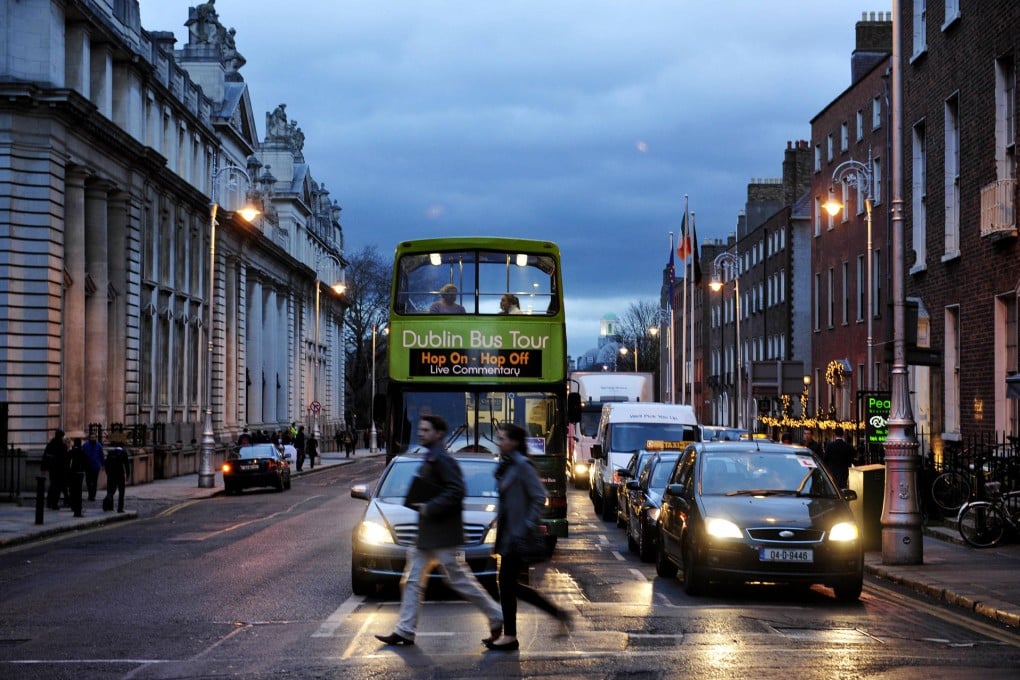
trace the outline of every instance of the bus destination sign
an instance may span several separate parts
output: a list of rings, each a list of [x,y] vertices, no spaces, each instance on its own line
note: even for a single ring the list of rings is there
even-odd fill
[[[542,351],[533,349],[443,349],[411,349],[409,356],[409,375],[416,377],[442,378],[446,377],[509,378],[540,378],[542,374]]]

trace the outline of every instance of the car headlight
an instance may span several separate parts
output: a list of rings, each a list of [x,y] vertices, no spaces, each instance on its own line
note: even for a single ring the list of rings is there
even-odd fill
[[[829,540],[839,542],[856,541],[859,536],[858,528],[856,524],[852,522],[842,522],[833,526],[829,533]]]
[[[371,545],[392,544],[395,542],[391,533],[388,528],[376,522],[370,521],[363,521],[360,525],[358,531],[358,536],[360,541]]]
[[[649,522],[653,523],[657,522],[659,516],[660,510],[659,508],[648,508],[646,515],[649,521]]]
[[[706,523],[706,530],[709,536],[716,538],[726,538],[739,539],[743,538],[742,532],[736,524],[729,520],[718,518],[707,518]]]
[[[492,522],[489,527],[484,536],[483,543],[486,544],[494,545],[496,541],[496,522]]]
[[[585,474],[588,472],[589,466],[585,463],[575,463],[574,467],[577,474]]]

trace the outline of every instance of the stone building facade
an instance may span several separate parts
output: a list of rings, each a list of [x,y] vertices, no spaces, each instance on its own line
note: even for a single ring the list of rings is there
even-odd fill
[[[266,140],[260,142],[233,30],[224,28],[210,2],[189,9],[189,42],[177,49],[172,34],[142,29],[136,0],[111,3],[80,0],[29,3],[1,0],[8,39],[0,46],[0,292],[0,401],[8,404],[8,444],[36,455],[56,428],[71,432],[124,430],[141,463],[141,475],[170,454],[174,473],[192,472],[206,405],[208,350],[212,346],[211,407],[219,452],[244,428],[272,430],[296,420],[325,428],[338,424],[344,412],[342,325],[344,302],[327,287],[342,279],[345,264],[338,204],[313,176],[303,156],[304,137],[295,122],[287,121],[283,107],[269,113]],[[250,224],[237,211],[247,199],[262,211]],[[320,404],[317,421],[309,406]],[[209,242],[215,220],[215,247]]]

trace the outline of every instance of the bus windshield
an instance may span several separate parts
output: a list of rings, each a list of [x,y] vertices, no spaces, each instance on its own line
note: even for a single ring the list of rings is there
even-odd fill
[[[528,434],[527,444],[531,456],[564,455],[565,439],[565,415],[560,408],[560,401],[553,392],[519,392],[480,390],[459,391],[404,391],[399,404],[393,404],[394,412],[393,444],[398,452],[415,452],[421,450],[416,438],[417,423],[421,416],[430,414],[443,416],[448,425],[446,448],[452,452],[483,451],[499,454],[495,434],[502,423],[511,423],[521,426]]]

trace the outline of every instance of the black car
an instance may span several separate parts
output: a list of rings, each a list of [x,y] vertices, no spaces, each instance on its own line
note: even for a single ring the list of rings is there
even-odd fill
[[[236,452],[231,453],[221,467],[224,484],[224,488],[227,494],[237,493],[246,488],[270,486],[279,491],[291,488],[291,477],[290,460],[273,443],[259,443],[240,447]]]
[[[647,459],[637,478],[628,481],[626,485],[629,508],[626,527],[629,549],[633,552],[637,552],[643,562],[652,562],[655,558],[655,554],[661,498],[671,474],[680,455],[680,451],[664,451],[656,453]]]
[[[621,486],[616,495],[616,523],[618,527],[626,527],[628,523],[630,507],[628,494],[626,492],[626,485],[629,481],[636,480],[646,461],[656,452],[644,449],[640,449],[632,454],[625,468],[617,469],[617,476],[621,481]]]
[[[807,448],[752,440],[732,442],[703,442],[688,446],[675,468],[664,493],[659,518],[659,537],[655,565],[659,576],[673,578],[682,567],[686,592],[699,595],[713,582],[760,582],[794,584],[821,584],[832,587],[838,600],[853,601],[859,598],[863,581],[863,549],[858,526],[847,502],[857,498],[852,490],[839,491],[819,459]]]
[[[397,586],[403,573],[407,548],[417,543],[418,513],[404,506],[405,498],[423,459],[421,455],[407,454],[394,457],[386,466],[373,493],[365,483],[351,487],[351,497],[369,501],[362,517],[353,530],[351,565],[352,592],[356,595],[365,595],[374,592],[377,586]],[[489,454],[456,454],[466,485],[466,495],[463,501],[464,543],[462,548],[465,560],[479,579],[494,590],[497,572],[495,559],[492,553],[495,541],[498,494],[495,473],[500,459]],[[441,570],[433,570],[429,579],[437,581],[445,577]]]

